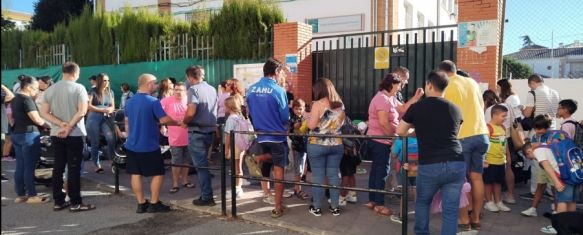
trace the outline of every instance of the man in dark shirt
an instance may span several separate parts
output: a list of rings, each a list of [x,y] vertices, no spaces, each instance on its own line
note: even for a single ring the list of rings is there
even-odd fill
[[[457,137],[462,121],[460,110],[454,105],[443,98],[443,92],[448,84],[448,79],[446,74],[439,72],[431,72],[428,76],[425,88],[427,98],[412,105],[405,114],[397,129],[397,134],[401,136],[408,136],[410,128],[414,128],[418,139],[419,153],[419,164],[418,168],[415,225],[415,234],[429,234],[429,212],[431,203],[436,192],[440,190],[442,194],[442,234],[457,234],[458,212],[461,188],[464,182],[466,167],[462,154],[462,149]]]

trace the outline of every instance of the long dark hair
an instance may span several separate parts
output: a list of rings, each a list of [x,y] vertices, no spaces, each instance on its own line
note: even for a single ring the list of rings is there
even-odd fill
[[[500,87],[500,97],[503,103],[504,102],[505,102],[508,97],[515,94],[512,88],[512,84],[510,83],[508,79],[502,79],[497,82],[498,87],[499,85]]]
[[[97,97],[100,101],[103,101],[103,96],[106,95],[110,96],[110,98],[114,98],[112,97],[111,96],[111,87],[107,88],[109,89],[104,90],[105,84],[106,86],[105,80],[104,82],[105,77],[110,77],[107,74],[103,73],[99,73],[96,78],[96,82],[95,93]]]
[[[324,98],[328,98],[330,102],[330,106],[332,110],[333,109],[339,108],[343,106],[343,103],[333,84],[329,79],[325,78],[321,78],[316,81],[316,82],[313,87],[314,97],[315,100],[319,100]]]
[[[494,91],[490,90],[486,90],[483,94],[484,105],[485,107],[483,108],[487,108],[489,107],[500,103],[500,99]]]

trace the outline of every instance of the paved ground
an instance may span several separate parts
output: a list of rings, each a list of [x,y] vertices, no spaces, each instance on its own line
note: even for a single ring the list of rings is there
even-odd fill
[[[245,220],[272,226],[276,226],[308,234],[354,234],[401,233],[401,225],[390,221],[387,217],[378,216],[362,205],[368,197],[366,193],[358,193],[359,202],[355,204],[350,204],[342,210],[342,215],[335,217],[325,211],[322,217],[314,217],[307,212],[308,202],[296,198],[284,199],[284,203],[291,208],[281,219],[271,219],[269,212],[273,207],[262,202],[260,188],[257,183],[247,184],[244,188],[246,193],[243,199],[237,201],[237,208],[239,217]],[[541,234],[538,229],[551,223],[545,218],[541,217],[531,218],[521,216],[519,212],[529,207],[530,201],[518,199],[518,205],[510,205],[512,212],[508,213],[496,213],[484,212],[484,218],[482,222],[482,229],[478,234],[522,234],[526,235]],[[163,188],[162,200],[171,202],[179,208],[212,214],[219,217],[221,211],[220,202],[220,172],[215,172],[216,176],[213,180],[215,198],[218,204],[214,207],[196,207],[191,204],[192,199],[197,198],[200,192],[199,188],[191,189],[181,188],[177,194],[168,194],[171,185],[169,173]],[[100,188],[112,187],[113,182],[113,175],[110,171],[105,174],[88,173],[83,177],[98,182]],[[433,215],[431,222],[431,232],[438,235],[440,225],[440,215]],[[128,175],[122,174],[121,181],[122,193],[130,195]],[[357,185],[361,187],[367,185],[367,174],[359,174],[357,178]],[[550,200],[544,199],[539,209],[539,214],[550,210]],[[387,197],[389,207],[398,211],[398,199]],[[409,235],[413,233],[414,216],[410,215]],[[518,185],[517,192],[522,193],[527,191],[526,185]],[[230,215],[230,190],[227,194],[228,211]],[[464,234],[477,234],[476,230]],[[291,175],[287,174],[285,179],[291,179]],[[191,176],[192,181],[196,183],[195,176]],[[363,167],[367,169],[369,165],[365,163]],[[129,213],[133,212],[133,203],[131,207]],[[304,189],[309,192],[309,188]]]

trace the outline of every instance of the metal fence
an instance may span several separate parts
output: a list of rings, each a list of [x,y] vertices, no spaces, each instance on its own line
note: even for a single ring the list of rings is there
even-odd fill
[[[366,120],[368,116],[368,103],[377,91],[378,85],[384,76],[398,66],[407,67],[410,71],[409,85],[405,89],[404,94],[406,98],[413,94],[416,88],[424,86],[426,74],[435,68],[443,60],[456,60],[457,34],[457,24],[441,26],[362,33],[316,37],[312,38],[313,58],[313,79],[324,77],[329,78],[335,85],[337,90],[341,96],[345,97],[344,102],[348,115],[353,118]],[[389,69],[374,69],[374,50],[378,47],[389,47],[390,53]]]

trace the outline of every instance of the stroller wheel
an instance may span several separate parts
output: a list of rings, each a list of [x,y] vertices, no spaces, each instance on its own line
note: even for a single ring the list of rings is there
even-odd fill
[[[115,173],[119,170],[117,166],[115,165],[117,164],[112,164],[111,169],[112,173],[115,174],[117,174]]]

